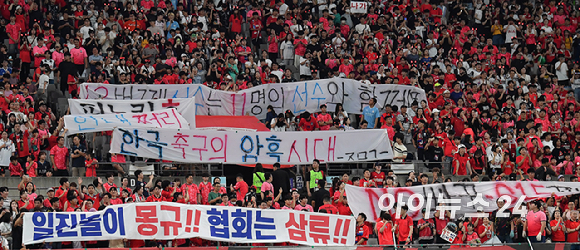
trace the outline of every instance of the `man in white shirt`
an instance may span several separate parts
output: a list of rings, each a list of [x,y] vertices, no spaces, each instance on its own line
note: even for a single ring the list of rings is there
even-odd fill
[[[560,85],[569,85],[569,79],[567,74],[568,72],[568,68],[566,63],[565,62],[565,57],[562,55],[559,56],[559,61],[555,63],[556,74],[558,81]]]
[[[360,23],[355,26],[355,30],[361,35],[365,32],[363,31],[371,31],[370,27],[367,23],[367,19],[365,18],[361,18],[360,21]]]
[[[506,44],[510,44],[512,43],[512,39],[517,38],[517,31],[518,29],[516,25],[514,25],[514,21],[513,20],[509,20],[508,25],[505,25],[504,27],[504,31],[506,35],[505,42]]]
[[[46,101],[46,90],[48,86],[50,79],[49,74],[49,70],[47,67],[47,65],[45,65],[42,69],[43,74],[39,77],[37,84],[38,84],[38,89],[37,94],[38,92],[38,98],[41,98]]]
[[[300,57],[300,78],[307,80],[309,79],[311,75],[310,62],[311,56],[311,52],[309,51],[307,51],[305,55],[305,57]]]
[[[89,38],[89,31],[93,30],[94,31],[93,27],[91,27],[91,24],[89,19],[88,18],[84,20],[84,26],[80,28],[80,31],[83,37],[83,41],[88,38]]]
[[[284,16],[286,13],[289,7],[288,5],[283,2],[285,1],[278,1],[277,6],[278,4],[279,10],[279,14],[282,16]]]

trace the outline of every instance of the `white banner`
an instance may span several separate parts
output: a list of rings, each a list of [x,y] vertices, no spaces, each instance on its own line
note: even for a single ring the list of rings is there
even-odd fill
[[[116,128],[113,133],[110,152],[128,155],[179,162],[200,163],[223,163],[242,164],[255,163],[272,164],[278,162],[282,164],[309,164],[315,159],[325,162],[343,162],[372,161],[392,159],[392,149],[386,131],[381,129],[371,130],[299,132],[255,132],[233,131],[186,130],[164,129],[140,129]]]
[[[68,115],[64,116],[65,128],[68,128],[67,134],[84,133],[106,131],[110,131],[117,127],[153,128],[162,128],[185,129],[189,128],[188,121],[183,118],[177,111],[175,108],[154,111],[153,112],[141,113],[90,115]]]
[[[361,2],[351,1],[350,12],[351,13],[355,14],[356,13],[367,13],[368,11],[368,7],[369,3],[367,2]]]
[[[394,201],[402,205],[407,204],[411,210],[407,213],[416,220],[420,220],[422,207],[431,212],[431,218],[437,206],[436,202],[440,196],[445,200],[446,206],[455,207],[446,211],[455,212],[457,218],[466,213],[475,213],[480,206],[486,212],[492,212],[498,208],[496,202],[501,197],[511,200],[508,206],[510,208],[514,207],[522,196],[521,202],[550,197],[554,192],[558,197],[580,193],[580,182],[556,182],[502,181],[492,182],[454,182],[395,188],[365,188],[346,185],[346,191],[350,208],[354,214],[365,213],[368,221],[376,221],[381,212],[380,202],[383,207],[393,206]],[[394,199],[390,203],[385,194],[390,194]],[[396,207],[392,207],[391,212],[395,211]],[[408,198],[415,195],[410,202]],[[419,203],[420,198],[424,203]],[[404,183],[404,179],[399,181]]]
[[[177,98],[187,98],[196,97],[196,115],[252,115],[264,120],[266,116],[268,105],[272,105],[277,113],[282,113],[289,109],[296,115],[305,111],[318,112],[321,104],[327,104],[329,111],[333,111],[338,103],[343,104],[345,111],[355,114],[361,114],[364,108],[372,97],[377,97],[377,105],[380,109],[387,104],[399,106],[404,105],[410,106],[414,101],[420,102],[426,99],[425,91],[419,88],[405,85],[382,84],[368,85],[355,80],[339,78],[290,83],[265,84],[235,93],[212,89],[204,85],[197,84],[193,85],[147,85],[137,84],[115,85],[96,83],[83,83],[80,92],[80,98],[88,99],[141,100]]]
[[[253,209],[238,207],[221,206],[187,205],[178,203],[162,202],[132,203],[113,206],[109,206],[104,210],[92,213],[85,212],[47,213],[24,213],[23,240],[24,245],[45,242],[81,241],[94,241],[123,239],[162,240],[185,239],[197,237],[208,240],[242,243],[269,243],[288,242],[312,246],[352,246],[355,242],[355,218],[351,216],[345,216],[297,211],[293,210]]]
[[[107,114],[130,113],[144,113],[162,110],[163,109],[176,108],[177,112],[183,116],[188,122],[190,124],[190,128],[195,128],[195,98],[176,98],[174,99],[135,100],[94,100],[86,99],[82,100],[76,99],[68,99],[70,111],[71,115],[81,115],[85,114],[96,115]]]

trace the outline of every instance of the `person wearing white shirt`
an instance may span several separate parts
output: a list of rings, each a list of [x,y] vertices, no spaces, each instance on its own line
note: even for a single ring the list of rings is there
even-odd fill
[[[568,70],[567,64],[565,62],[565,57],[562,55],[559,56],[559,60],[555,65],[556,75],[558,79],[560,85],[569,85],[569,81],[568,83],[569,78],[567,74]]]
[[[43,73],[39,78],[38,83],[37,81],[38,87],[38,94],[44,99],[46,98],[46,94],[45,92],[49,84],[50,80],[49,73],[49,69],[45,68],[43,68]]]
[[[513,38],[517,38],[517,28],[514,24],[513,20],[509,20],[508,25],[506,25],[504,26],[505,38],[505,43],[507,44],[511,44]]]
[[[305,55],[305,57],[300,57],[300,77],[303,78],[309,78],[311,75],[310,62],[311,54],[308,50]]]
[[[289,7],[289,6],[282,1],[278,2],[282,4],[279,4],[279,14],[282,16],[284,16],[286,13]]]
[[[84,40],[88,38],[89,38],[89,33],[92,29],[94,31],[93,27],[91,27],[91,24],[89,19],[85,19],[84,22],[84,26],[80,28],[79,32],[80,31],[83,37],[83,41]]]
[[[367,23],[367,22],[366,18],[361,18],[360,23],[355,26],[355,30],[361,35],[365,32],[363,31],[371,31],[370,27]]]

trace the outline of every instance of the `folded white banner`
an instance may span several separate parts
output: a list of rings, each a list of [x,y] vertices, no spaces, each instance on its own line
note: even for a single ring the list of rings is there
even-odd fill
[[[97,241],[122,239],[145,240],[163,240],[186,239],[199,237],[208,240],[241,243],[271,243],[288,242],[312,246],[352,246],[355,242],[355,218],[351,216],[344,216],[328,214],[312,213],[292,210],[252,209],[242,207],[226,206],[189,205],[170,202],[154,202],[148,203],[142,202],[110,206],[101,211],[91,213],[87,212],[43,213],[25,213],[23,220],[23,243],[27,245],[44,242],[83,241]]]
[[[195,128],[195,115],[196,111],[195,98],[177,98],[173,99],[164,99],[142,100],[108,100],[86,99],[82,100],[78,99],[68,99],[71,115],[78,115],[89,114],[93,115],[127,113],[143,113],[156,111],[170,108],[174,108],[187,120],[190,125],[190,128]]]
[[[421,216],[421,209],[425,207],[427,211],[431,211],[430,215],[433,219],[433,212],[436,208],[440,194],[447,207],[453,207],[453,209],[447,208],[447,212],[455,210],[456,218],[468,213],[475,213],[480,206],[486,212],[491,212],[497,209],[496,201],[502,196],[508,207],[513,208],[522,197],[522,202],[549,197],[553,194],[560,196],[570,195],[580,193],[580,182],[560,182],[500,181],[497,182],[454,182],[395,188],[365,188],[345,185],[350,207],[354,214],[365,213],[369,221],[375,221],[380,214],[381,206],[385,207],[392,206],[396,202],[401,205],[407,204],[410,209],[409,213],[412,218],[419,220]],[[391,194],[394,200],[389,200],[387,194]],[[389,211],[394,212],[397,207],[392,207]],[[404,183],[404,179],[398,181]],[[415,210],[410,208],[417,207]]]
[[[201,163],[231,163],[235,164],[260,163],[272,164],[278,162],[282,164],[309,164],[316,158],[322,162],[340,162],[373,161],[391,159],[393,155],[390,142],[385,130],[324,131],[306,132],[260,132],[189,130],[161,129],[136,129],[120,127],[114,130],[110,153],[115,153],[180,162]]]
[[[184,129],[189,128],[188,121],[183,118],[177,111],[175,108],[171,108],[152,112],[140,113],[102,114],[104,115],[70,115],[64,116],[65,128],[68,129],[67,134],[84,133],[106,131],[110,131],[117,127],[151,128],[163,128]]]
[[[275,111],[279,113],[289,110],[296,114],[306,111],[313,112],[319,112],[321,104],[327,104],[329,110],[334,110],[336,104],[342,103],[346,112],[356,114],[361,114],[364,108],[372,97],[377,97],[377,106],[381,108],[388,104],[398,106],[405,105],[410,106],[415,101],[420,102],[426,99],[425,91],[416,87],[401,85],[385,84],[367,85],[355,80],[339,78],[332,78],[303,82],[270,84],[265,84],[235,93],[212,89],[204,85],[147,85],[137,84],[115,85],[96,83],[83,83],[80,92],[80,97],[84,99],[144,100],[174,98],[187,98],[196,97],[197,115],[252,115],[262,119],[266,118],[267,106],[272,105]]]

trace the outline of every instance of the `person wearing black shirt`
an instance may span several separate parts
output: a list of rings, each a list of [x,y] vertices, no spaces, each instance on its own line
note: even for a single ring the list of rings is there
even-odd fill
[[[325,183],[326,185],[325,179],[321,179],[317,181],[318,188],[319,189],[312,194],[312,198],[311,205],[313,206],[314,210],[314,211],[318,211],[319,207],[323,205],[323,201],[324,197],[330,197],[330,193],[325,188]]]
[[[280,164],[276,162],[273,166],[273,170],[272,175],[273,179],[272,183],[274,188],[275,196],[275,198],[278,194],[280,188],[282,188],[283,192],[283,196],[284,195],[290,192],[290,178],[287,172],[281,169],[280,168]]]
[[[57,28],[59,32],[64,41],[64,39],[68,33],[69,34],[72,35],[72,31],[74,27],[74,20],[70,18],[69,17],[69,13],[65,12],[63,14],[63,19],[58,22],[58,26]]]
[[[68,80],[68,76],[71,75],[75,76],[77,71],[75,65],[72,63],[71,58],[71,54],[67,52],[67,53],[64,54],[64,61],[62,61],[59,65],[58,69],[60,73],[60,89],[63,93],[68,93],[68,86],[67,84]]]
[[[426,158],[429,162],[428,167],[430,169],[432,169],[436,167],[441,168],[441,163],[443,160],[443,150],[439,145],[439,137],[432,137],[434,138],[429,138],[428,142],[425,147],[426,153]]]

